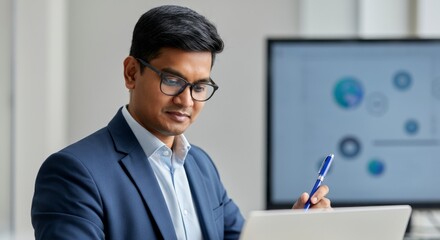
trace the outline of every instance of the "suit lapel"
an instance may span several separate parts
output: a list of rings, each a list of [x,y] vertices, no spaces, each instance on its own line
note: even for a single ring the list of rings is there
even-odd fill
[[[141,147],[125,120],[120,110],[109,124],[108,127],[114,141],[116,149],[121,152],[128,153],[125,157],[121,159],[121,163],[124,168],[133,181],[150,211],[164,239],[168,239],[173,240],[177,239],[171,217],[153,170],[150,165]]]
[[[195,161],[192,155],[188,155],[185,161],[185,168],[189,182],[192,193],[193,199],[198,210],[199,215],[199,219],[205,239],[218,239],[218,235],[215,228],[216,224],[213,218],[211,206],[208,201],[209,199],[208,192],[204,183],[205,179],[204,180],[202,176],[200,170]]]

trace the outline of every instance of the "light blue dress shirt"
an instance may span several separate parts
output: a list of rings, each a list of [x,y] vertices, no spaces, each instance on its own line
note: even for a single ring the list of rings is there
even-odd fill
[[[185,159],[188,152],[191,147],[184,135],[179,135],[175,137],[173,149],[168,148],[165,144],[140,125],[128,112],[127,107],[123,107],[122,112],[124,117],[144,151],[153,170],[160,186],[171,216],[178,240],[193,240],[202,239],[202,234],[197,214],[194,205],[187,177],[184,166]]]

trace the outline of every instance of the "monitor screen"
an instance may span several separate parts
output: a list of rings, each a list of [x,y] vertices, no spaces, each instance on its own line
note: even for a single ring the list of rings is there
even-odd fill
[[[440,207],[439,173],[440,169],[440,40],[332,40],[268,39],[267,86],[267,204],[268,209],[291,207],[296,196],[303,192],[310,192],[317,177],[319,168],[326,155],[333,153],[335,157],[324,182],[330,189],[329,197],[333,206],[347,206],[397,204],[409,204],[415,207]]]

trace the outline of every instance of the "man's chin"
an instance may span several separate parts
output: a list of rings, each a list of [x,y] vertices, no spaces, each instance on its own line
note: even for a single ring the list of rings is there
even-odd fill
[[[166,131],[163,132],[164,135],[169,136],[177,136],[183,134],[186,130],[188,128],[183,128],[185,129],[174,129]]]

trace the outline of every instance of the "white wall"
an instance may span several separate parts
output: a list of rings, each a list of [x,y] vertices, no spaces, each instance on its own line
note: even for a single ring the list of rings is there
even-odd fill
[[[0,38],[0,239],[3,232],[9,231],[11,227],[10,221],[11,215],[10,207],[11,199],[11,176],[10,172],[11,168],[11,143],[11,90],[11,61],[12,53],[11,49],[12,39],[12,16],[11,12],[12,6],[12,1],[6,0],[8,1],[0,1],[0,27],[1,31]]]
[[[65,23],[66,17],[64,0],[15,0],[13,17],[14,25],[13,37],[14,41],[13,77],[14,85],[13,95],[14,107],[13,116],[14,120],[13,129],[14,135],[12,145],[14,168],[13,176],[14,190],[12,209],[14,216],[14,227],[19,236],[24,235],[23,239],[29,239],[33,232],[30,219],[30,210],[36,174],[44,159],[52,152],[67,144],[66,137],[66,121],[65,117],[66,103],[65,83],[67,79],[64,75],[66,50],[65,29]]]
[[[357,9],[358,5],[358,1],[348,0],[334,0],[330,1],[324,0],[300,0],[299,5],[300,12],[298,10],[299,20],[299,32],[301,36],[318,38],[323,37],[328,38],[357,37],[358,17],[358,13]]]
[[[411,1],[416,2],[412,0],[389,0],[385,1],[379,0],[359,0],[359,36],[367,38],[392,38],[407,37],[411,35],[413,18],[411,8],[414,7],[410,2]]]
[[[417,31],[417,35],[421,37],[434,38],[440,38],[440,16],[439,12],[440,6],[440,1],[436,0],[418,0],[417,15],[418,20],[416,26]]]

